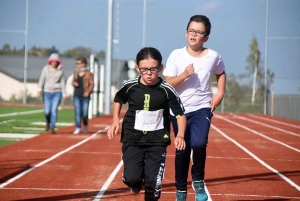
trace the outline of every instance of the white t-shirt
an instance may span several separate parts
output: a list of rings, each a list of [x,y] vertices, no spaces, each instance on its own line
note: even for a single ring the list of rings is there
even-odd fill
[[[211,107],[210,102],[214,94],[210,90],[210,73],[220,74],[224,72],[225,66],[221,57],[218,53],[208,48],[208,53],[204,56],[200,58],[195,58],[188,54],[185,47],[183,48],[174,50],[170,55],[168,59],[165,67],[163,73],[164,76],[168,76],[175,77],[183,73],[185,69],[189,64],[193,64],[195,71],[193,75],[187,78],[175,88],[179,95],[185,109],[185,113],[193,112],[202,108]]]

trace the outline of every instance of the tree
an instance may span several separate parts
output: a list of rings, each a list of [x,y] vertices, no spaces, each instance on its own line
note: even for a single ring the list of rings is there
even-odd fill
[[[258,47],[258,43],[256,38],[254,35],[251,42],[249,45],[250,54],[248,55],[246,61],[247,59],[248,65],[246,66],[246,70],[248,70],[249,74],[253,74],[252,90],[251,103],[254,104],[255,102],[255,96],[256,92],[258,75],[261,75],[262,71],[261,72],[262,68],[260,66],[261,60],[260,62],[261,57],[261,53]]]
[[[3,52],[10,52],[10,45],[6,43],[7,44],[4,44],[2,48]]]
[[[47,56],[49,56],[53,53],[59,53],[59,50],[57,49],[56,48],[54,45],[52,47],[47,49]]]
[[[242,90],[241,87],[238,82],[239,78],[234,74],[230,74],[227,76],[226,83],[226,88],[225,99],[227,103],[225,104],[239,105],[241,100],[243,99],[245,91]]]
[[[92,52],[91,48],[83,47],[84,46],[80,46],[70,49],[67,50],[62,53],[62,56],[72,57],[76,57],[74,58],[81,56],[88,58],[89,58],[89,57],[92,53]]]
[[[101,51],[97,52],[95,57],[98,58],[106,59],[105,58],[105,53],[102,49]]]
[[[246,60],[248,64],[245,68],[246,68],[247,72],[245,75],[241,75],[244,77],[252,77],[253,74],[252,87],[252,89],[251,104],[255,104],[256,96],[259,92],[260,97],[263,97],[263,92],[265,88],[265,87],[269,88],[269,86],[273,83],[273,79],[275,75],[273,71],[272,73],[268,68],[267,73],[267,85],[266,87],[264,83],[264,76],[265,74],[261,59],[261,53],[258,47],[258,43],[256,38],[254,35],[250,44],[249,43],[249,48],[250,52]]]

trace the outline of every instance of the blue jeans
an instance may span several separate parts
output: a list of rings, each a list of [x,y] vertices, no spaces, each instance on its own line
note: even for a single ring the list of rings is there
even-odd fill
[[[176,150],[175,167],[175,178],[176,182],[175,185],[178,190],[187,190],[187,182],[190,159],[191,150],[193,150],[193,154],[192,158],[193,162],[191,170],[192,176],[192,181],[197,181],[204,180],[204,173],[206,157],[206,148],[208,141],[208,135],[213,114],[210,112],[211,108],[203,108],[186,114],[187,121],[187,125],[185,135],[186,148],[183,150]],[[177,121],[175,117],[171,116],[171,120],[176,137],[178,130]]]
[[[56,92],[52,93],[50,92],[45,92],[43,93],[44,109],[44,113],[46,120],[46,122],[50,125],[50,129],[54,129],[57,119],[57,113],[58,107],[61,101],[62,96],[62,92]]]
[[[74,107],[75,113],[75,120],[76,128],[81,128],[81,118],[82,118],[84,126],[87,126],[88,124],[88,112],[90,97],[86,97],[76,96],[76,94],[73,98]]]

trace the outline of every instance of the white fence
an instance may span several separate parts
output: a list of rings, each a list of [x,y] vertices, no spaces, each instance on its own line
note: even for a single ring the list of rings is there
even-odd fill
[[[281,117],[289,119],[294,120],[300,121],[300,95],[294,94],[296,95],[287,94],[283,94],[285,95],[270,95],[268,99],[268,107],[267,114],[273,116]]]

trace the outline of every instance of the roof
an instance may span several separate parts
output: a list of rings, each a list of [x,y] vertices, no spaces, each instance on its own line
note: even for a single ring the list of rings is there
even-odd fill
[[[22,82],[24,81],[24,56],[18,55],[0,55],[0,72],[1,72],[13,78]],[[38,82],[42,69],[47,63],[48,57],[28,56],[27,78],[27,82]],[[112,62],[112,71],[111,69],[112,77],[112,83],[114,84],[119,83],[119,80],[127,79],[127,60],[116,60],[115,58]],[[60,60],[62,61],[64,73],[65,73],[66,79],[72,74],[76,66],[75,63],[75,58],[65,57],[60,56]],[[101,64],[105,65],[105,59],[98,59],[100,66]],[[89,62],[89,58],[88,59]]]

